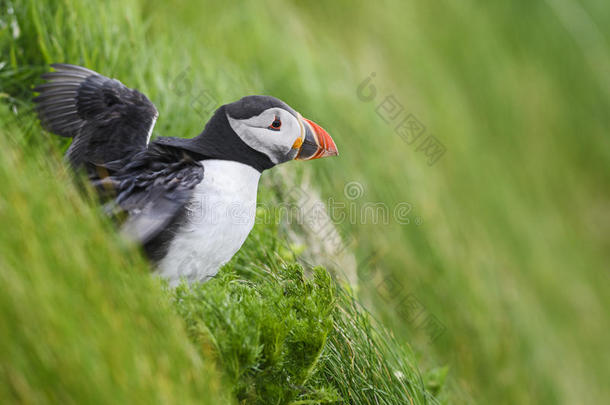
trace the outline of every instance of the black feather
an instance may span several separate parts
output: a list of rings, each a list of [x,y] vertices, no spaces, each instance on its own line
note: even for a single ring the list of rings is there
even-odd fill
[[[142,94],[125,86],[119,81],[105,77],[83,67],[65,64],[53,64],[54,71],[41,75],[48,82],[37,86],[34,90],[40,94],[33,100],[37,103],[36,110],[45,128],[58,135],[66,137],[78,137],[67,153],[67,158],[74,167],[86,167],[98,165],[113,161],[120,161],[132,154],[145,149],[149,132],[157,116],[157,111],[154,105]]]

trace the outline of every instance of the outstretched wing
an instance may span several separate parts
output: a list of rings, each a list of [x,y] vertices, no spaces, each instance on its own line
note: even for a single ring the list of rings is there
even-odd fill
[[[74,138],[66,156],[74,167],[90,164],[95,165],[123,159],[146,148],[158,114],[156,108],[148,98],[136,90],[130,89],[117,80],[111,79],[83,67],[65,64],[51,64],[55,71],[41,75],[48,82],[33,89],[40,93],[34,100],[37,104],[37,110],[43,126],[49,131],[61,136]]]
[[[168,227],[181,210],[191,199],[195,186],[203,180],[204,169],[201,163],[179,149],[169,148],[153,144],[149,149],[136,154],[127,165],[115,174],[93,182],[102,195],[110,193],[116,198],[106,207],[109,211],[120,216],[126,214],[127,218],[122,226],[122,231],[133,240],[137,241],[144,245],[157,236],[160,232]]]

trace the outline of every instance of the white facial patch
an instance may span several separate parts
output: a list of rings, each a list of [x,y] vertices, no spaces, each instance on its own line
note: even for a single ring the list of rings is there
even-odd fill
[[[289,112],[280,108],[275,107],[266,110],[256,116],[245,119],[235,119],[227,114],[227,118],[232,128],[239,137],[250,147],[268,156],[271,161],[276,164],[280,162],[291,150],[294,143],[301,135],[301,127],[297,118]],[[277,117],[281,122],[281,127],[277,131],[269,128]]]

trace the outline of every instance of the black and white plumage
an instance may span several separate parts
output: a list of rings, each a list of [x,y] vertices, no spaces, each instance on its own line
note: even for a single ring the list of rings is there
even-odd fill
[[[115,81],[83,67],[63,64],[53,64],[54,71],[42,75],[48,81],[34,89],[40,93],[35,99],[42,124],[47,130],[61,136],[74,138],[66,156],[73,168],[85,170],[105,203],[106,211],[124,219],[121,226],[124,233],[142,245],[149,258],[155,263],[157,273],[169,279],[174,285],[183,277],[190,281],[202,281],[216,274],[218,268],[228,261],[242,245],[254,224],[258,179],[264,170],[290,160],[309,160],[337,154],[337,149],[331,137],[318,125],[302,116],[281,100],[268,96],[249,96],[218,108],[200,135],[190,139],[160,137],[151,142],[150,138],[158,115],[156,108],[146,96]]]

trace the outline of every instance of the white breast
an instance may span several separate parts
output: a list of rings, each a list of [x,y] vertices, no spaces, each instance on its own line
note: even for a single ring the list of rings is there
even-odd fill
[[[177,232],[169,247],[168,254],[159,262],[156,274],[168,279],[172,286],[177,285],[182,277],[189,282],[205,281],[216,274],[221,266],[231,259],[242,245],[254,225],[258,182],[261,173],[247,165],[231,161],[217,160],[203,160],[204,178],[194,191],[194,195],[187,207],[187,221]]]

